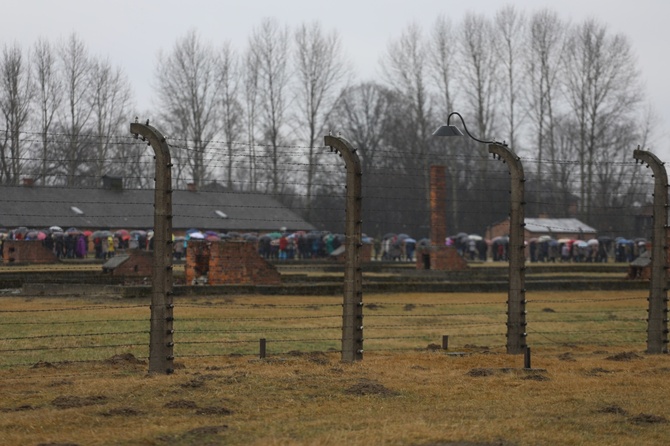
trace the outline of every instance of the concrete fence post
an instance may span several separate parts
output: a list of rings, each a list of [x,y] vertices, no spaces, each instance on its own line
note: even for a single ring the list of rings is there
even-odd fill
[[[167,374],[174,372],[173,358],[173,307],[172,234],[172,211],[171,158],[166,138],[156,129],[148,124],[130,123],[130,133],[147,141],[154,151],[155,155],[154,230],[154,243],[152,279],[151,320],[150,331],[149,372]]]
[[[354,148],[342,137],[325,136],[325,144],[337,153],[344,159],[347,172],[346,179],[345,254],[344,291],[342,337],[342,362],[352,362],[363,359],[363,315],[361,254],[362,244],[362,173],[360,160]]]
[[[507,354],[523,354],[526,349],[526,314],[525,283],[525,248],[524,244],[525,232],[524,170],[520,158],[505,145],[495,142],[488,145],[489,152],[505,162],[508,166],[511,177],[510,201],[509,258],[509,280],[507,320]]]
[[[652,169],[654,180],[653,211],[653,232],[652,237],[650,293],[648,301],[647,353],[653,354],[668,353],[668,312],[667,279],[668,262],[667,258],[668,242],[667,232],[668,228],[668,179],[664,164],[655,155],[650,152],[637,149],[634,153],[634,158],[638,161],[645,163]]]

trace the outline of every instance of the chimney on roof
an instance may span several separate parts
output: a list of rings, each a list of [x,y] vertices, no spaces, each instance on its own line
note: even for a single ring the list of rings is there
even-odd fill
[[[197,192],[197,187],[195,183],[191,182],[192,183],[187,183],[187,190],[190,192]]]
[[[123,190],[123,180],[121,177],[117,177],[105,175],[102,178],[102,183],[103,189],[108,190],[114,190],[119,191]]]
[[[34,178],[26,177],[27,178],[22,178],[22,180],[23,186],[27,187],[31,187],[33,186],[35,182]]]

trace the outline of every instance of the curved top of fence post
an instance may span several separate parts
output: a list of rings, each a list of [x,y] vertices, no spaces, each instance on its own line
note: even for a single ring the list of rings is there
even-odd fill
[[[508,147],[505,145],[497,142],[493,142],[488,145],[488,149],[489,153],[497,155],[505,161],[509,165],[515,167],[516,171],[522,179],[523,175],[524,177],[523,166],[519,157]]]
[[[668,182],[667,173],[664,164],[656,155],[651,152],[639,149],[635,149],[634,152],[634,157],[635,159],[647,164],[651,168],[653,173],[655,177],[661,179],[666,186]]]
[[[157,160],[169,163],[171,159],[166,139],[156,128],[147,124],[135,123],[130,123],[130,133],[136,136],[139,135],[147,139],[157,156]]]
[[[362,172],[360,160],[357,152],[345,138],[326,135],[324,138],[325,145],[332,148],[344,158],[347,167],[351,166],[354,170],[355,173],[360,175]]]

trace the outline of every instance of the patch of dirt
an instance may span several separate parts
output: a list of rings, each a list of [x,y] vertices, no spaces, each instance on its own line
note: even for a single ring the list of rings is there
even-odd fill
[[[130,364],[137,365],[145,365],[146,361],[136,358],[133,354],[129,353],[124,353],[126,354],[121,354],[115,355],[103,361],[105,364],[114,365]]]
[[[195,412],[196,415],[230,415],[234,413],[231,410],[221,406],[220,407],[214,406],[210,406],[206,407],[198,408]]]
[[[425,367],[418,365],[414,365],[410,367],[410,369],[417,370],[430,370],[426,367]]]
[[[576,362],[576,360],[572,354],[573,353],[567,352],[558,355],[558,359],[563,361],[572,362]]]
[[[131,417],[143,415],[143,412],[136,410],[132,408],[117,408],[102,412],[101,411],[100,415],[106,417],[118,416]]]
[[[524,380],[541,381],[548,381],[551,379],[550,378],[540,373],[530,373],[520,378]]]
[[[613,371],[598,367],[592,369],[585,372],[586,377],[587,376],[591,376],[596,377],[600,376],[604,374],[611,374],[615,372]]]
[[[547,313],[556,313],[555,309],[549,308],[548,307],[543,309],[540,311]]]
[[[43,361],[39,361],[32,366],[32,368],[54,368],[57,367],[53,364],[49,362]]]
[[[389,389],[383,385],[373,381],[363,379],[356,384],[348,388],[343,391],[347,394],[361,396],[371,395],[375,395],[385,397],[390,397],[399,395],[399,393],[393,390]]]
[[[50,442],[52,443],[40,443],[36,445],[38,446],[80,446],[79,444],[75,443],[56,443]]]
[[[14,408],[4,408],[0,409],[0,412],[6,413],[13,412],[20,412],[25,411],[36,410],[37,408],[33,406],[29,405],[24,405]]]
[[[330,365],[330,362],[326,354],[322,352],[312,352],[308,354],[308,360],[319,365]]]
[[[597,410],[598,413],[602,413],[620,415],[627,415],[627,411],[619,406],[615,404],[607,406]]]
[[[74,396],[60,396],[54,399],[51,403],[53,406],[59,409],[76,408],[89,406],[96,405],[102,405],[107,403],[107,397],[100,395],[95,396],[82,397]]]
[[[217,434],[228,429],[228,425],[221,425],[219,426],[205,426],[201,427],[191,430],[186,433],[188,435],[194,435],[196,436]]]
[[[185,388],[198,388],[203,387],[205,383],[205,379],[201,377],[197,377],[185,383],[180,384],[180,387]]]
[[[384,308],[384,307],[385,306],[372,303],[364,305],[366,306],[364,307],[369,310],[376,310]]]
[[[441,345],[436,344],[434,343],[430,343],[432,344],[428,344],[426,348],[427,350],[434,351],[440,350],[442,349]]]
[[[495,375],[495,370],[494,370],[490,368],[475,368],[466,373],[466,375],[473,377],[482,377],[491,376]]]
[[[403,311],[411,311],[415,309],[417,307],[413,304],[406,304],[403,309],[405,310]]]
[[[630,421],[637,424],[653,424],[666,423],[669,421],[664,417],[651,414],[644,414],[642,413],[629,419]]]
[[[623,352],[618,354],[607,357],[606,360],[617,361],[628,361],[640,359],[643,359],[643,357],[634,352]]]
[[[66,379],[63,380],[51,382],[51,383],[47,385],[50,387],[57,387],[69,385],[72,385],[74,382],[70,380],[64,380]]]
[[[164,406],[165,408],[174,409],[195,409],[199,406],[193,401],[189,400],[174,400],[176,401],[171,401],[166,403]]]
[[[514,446],[514,443],[511,443],[504,440],[492,442],[481,442],[459,441],[447,441],[441,442],[443,441],[424,443],[415,446]]]

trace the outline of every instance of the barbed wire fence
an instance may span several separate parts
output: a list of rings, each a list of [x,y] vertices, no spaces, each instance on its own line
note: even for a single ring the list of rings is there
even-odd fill
[[[304,304],[284,305],[279,297],[276,303],[245,303],[233,301],[176,302],[174,318],[174,358],[242,355],[277,354],[332,351],[341,353],[342,303],[335,298],[318,298]],[[2,310],[0,345],[3,367],[30,366],[44,362],[100,361],[117,354],[131,353],[140,358],[148,358],[150,320],[147,303],[97,304],[67,306],[61,299],[36,299],[41,308],[32,308],[29,300],[22,303],[28,308]],[[365,323],[365,350],[375,352],[441,348],[440,341],[448,336],[450,349],[497,349],[506,345],[506,301],[501,294],[496,301],[464,303],[426,303],[414,295],[406,302],[392,302],[374,294],[373,301],[364,303]],[[648,328],[645,304],[649,296],[613,293],[607,298],[533,300],[532,284],[528,284],[526,335],[533,345],[552,347],[643,345]],[[363,220],[363,228],[387,228],[396,223],[399,232],[410,227],[427,232],[425,225],[406,225],[401,215],[425,214],[425,186],[416,180],[427,175],[424,168],[430,160],[409,166],[389,184],[374,182],[385,176],[379,171],[363,191],[364,214],[373,218]],[[300,175],[309,165],[294,161],[305,147],[288,145],[279,147],[283,150],[284,194],[281,201],[301,215],[309,209],[314,215],[310,220],[318,229],[335,233],[344,230],[344,172],[340,163],[323,158],[321,167],[323,174],[313,186],[342,191],[340,198],[321,194],[322,203],[304,203],[306,183],[300,182]],[[650,178],[641,179],[635,162],[612,161],[612,166],[632,171],[621,176],[621,183],[639,186],[634,192],[614,193],[644,202],[653,186]],[[81,172],[81,184],[67,186],[67,174],[53,174],[49,189],[92,191],[99,189],[97,172]],[[480,198],[459,213],[481,216],[501,203],[488,189],[474,186],[468,191]],[[26,218],[35,216],[28,207],[48,203],[36,197],[32,203],[13,198],[10,190],[24,186],[10,185],[0,201],[16,207],[4,216]],[[154,174],[151,155],[138,150],[134,159],[140,168],[124,179],[147,185]],[[499,161],[486,159],[487,166],[472,168],[467,175],[485,175],[495,185],[509,180],[504,168],[496,167]],[[243,177],[229,180],[235,193],[250,197],[267,193],[270,180],[260,181],[252,188]],[[152,217],[145,208],[155,203],[146,195],[133,204],[120,200],[116,203],[129,208],[123,217]],[[526,201],[537,206],[553,204],[545,199],[555,191],[549,188],[530,198]],[[205,163],[214,170],[227,167],[219,155],[212,153]],[[283,203],[260,207],[266,216],[259,220],[271,223],[273,210],[283,208]],[[541,162],[542,168],[575,164],[571,159]],[[178,146],[188,154],[188,140],[169,140],[171,149]],[[384,153],[387,164],[404,159],[399,153]],[[258,206],[242,203],[230,207],[243,213]],[[301,269],[324,269],[309,257]],[[119,136],[117,144],[137,147],[139,143]],[[233,155],[239,165],[245,165],[247,153]],[[341,268],[329,280],[344,283]],[[109,165],[127,166],[128,160],[112,159]],[[173,218],[189,218],[188,211],[180,213],[176,207]],[[622,202],[615,212],[634,212]],[[28,163],[40,159],[24,155],[19,161]],[[173,158],[175,164],[186,164],[182,154]],[[83,197],[79,204],[97,204],[95,200]],[[603,311],[598,306],[604,302],[617,303]],[[560,234],[565,228],[555,225],[548,230]],[[614,221],[608,232],[615,234],[618,230]],[[222,192],[200,191],[206,197]],[[538,160],[521,158],[521,163],[532,163]],[[212,215],[205,218],[218,223],[219,217]],[[192,203],[193,208],[207,207],[202,203]],[[605,196],[607,191],[596,191],[595,196]],[[20,299],[7,292],[5,299]],[[235,143],[240,148],[248,148],[249,144]],[[104,213],[87,217],[110,217]],[[90,157],[87,161],[109,161]],[[508,202],[499,207],[507,212]],[[56,219],[70,215],[53,214]],[[60,200],[48,199],[52,205]],[[50,163],[64,162],[55,158]],[[226,141],[211,141],[223,145]],[[73,205],[61,199],[63,205]]]

